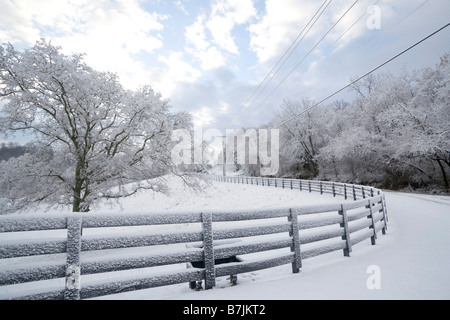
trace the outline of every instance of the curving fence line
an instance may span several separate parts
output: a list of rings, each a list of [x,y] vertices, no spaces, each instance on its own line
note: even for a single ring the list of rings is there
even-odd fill
[[[371,197],[382,194],[381,190],[366,186],[325,181],[307,180],[280,178],[253,177],[241,176],[221,176],[215,175],[213,179],[217,181],[233,183],[239,183],[255,185],[278,187],[282,188],[299,189],[300,191],[319,192],[322,194],[326,193],[331,194],[334,196],[342,196],[346,199],[351,198],[356,201],[358,199],[364,199],[367,197]]]
[[[342,249],[344,256],[350,256],[354,245],[369,239],[374,246],[380,229],[384,235],[387,228],[387,214],[384,196],[380,190],[368,187],[345,184],[302,180],[241,177],[215,177],[215,180],[296,189],[311,192],[331,193],[335,196],[342,195],[345,199],[339,203],[270,210],[265,209],[234,212],[200,212],[177,214],[75,214],[54,217],[44,216],[0,216],[0,234],[13,237],[0,241],[0,299],[83,299],[186,282],[193,289],[200,289],[204,281],[205,289],[214,288],[218,277],[229,276],[231,284],[236,284],[238,274],[290,264],[294,273],[298,273],[305,259]]]

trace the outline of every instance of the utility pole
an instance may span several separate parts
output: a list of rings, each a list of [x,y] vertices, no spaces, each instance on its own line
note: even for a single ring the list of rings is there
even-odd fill
[[[222,153],[223,163],[223,175],[225,178],[226,174],[226,144],[225,142],[226,136],[216,136],[222,138],[222,145],[223,149]]]

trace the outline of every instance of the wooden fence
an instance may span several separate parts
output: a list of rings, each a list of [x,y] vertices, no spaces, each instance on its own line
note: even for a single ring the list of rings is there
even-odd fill
[[[316,192],[332,194],[334,196],[342,196],[346,199],[351,198],[354,200],[367,198],[382,194],[381,190],[371,187],[360,185],[349,184],[325,181],[305,180],[296,179],[276,178],[255,177],[237,176],[226,177],[220,176],[214,176],[214,180],[219,181],[233,183],[239,183],[255,185],[278,187],[282,188],[297,189],[301,191]]]
[[[312,191],[331,192],[335,195],[352,196],[355,200],[340,203],[271,210],[264,209],[235,212],[201,212],[178,214],[138,214],[115,215],[95,214],[72,214],[54,217],[44,216],[0,216],[0,234],[20,233],[19,240],[1,240],[0,245],[0,299],[82,299],[180,283],[205,282],[205,290],[215,286],[216,278],[259,270],[292,263],[292,271],[297,274],[302,266],[303,260],[337,250],[343,250],[344,256],[350,256],[354,244],[369,239],[374,246],[379,231],[386,232],[387,214],[384,197],[380,190],[358,186],[282,179],[234,178],[228,177],[225,181],[275,186]],[[229,263],[217,264],[218,260],[239,256],[244,257],[261,252],[265,255]],[[34,238],[28,234],[45,230],[45,236]],[[193,262],[202,262],[202,267],[186,268]],[[141,232],[144,227],[153,226],[156,230]],[[49,237],[49,230],[55,230],[56,235]],[[165,266],[163,271],[154,271],[159,266]],[[125,233],[118,233],[124,228],[128,228]],[[130,232],[135,227],[139,232]]]

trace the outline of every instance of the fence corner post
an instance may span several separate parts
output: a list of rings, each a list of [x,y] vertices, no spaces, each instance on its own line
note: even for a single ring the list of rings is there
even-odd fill
[[[289,209],[289,212],[288,221],[291,222],[291,226],[290,235],[292,238],[291,252],[294,252],[294,259],[292,263],[292,269],[293,273],[299,273],[300,269],[302,266],[300,246],[299,231],[298,220],[298,216],[296,213],[292,213],[292,209]]]
[[[346,241],[346,246],[343,250],[344,256],[349,257],[352,250],[350,238],[350,233],[348,227],[348,219],[346,210],[344,206],[345,205],[341,205],[341,209],[338,213],[343,217],[342,223],[339,225],[344,228],[344,234],[341,239]]]
[[[205,269],[205,289],[207,290],[213,288],[215,285],[215,263],[213,243],[212,218],[212,213],[201,213],[202,218],[203,240],[204,257]]]
[[[81,290],[80,281],[81,272],[80,263],[81,241],[82,220],[81,216],[79,217],[71,216],[67,218],[67,253],[66,266],[65,285],[64,300],[80,300],[80,288]]]

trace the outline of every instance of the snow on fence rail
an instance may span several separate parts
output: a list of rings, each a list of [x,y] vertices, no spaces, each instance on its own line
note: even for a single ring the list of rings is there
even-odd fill
[[[225,177],[214,175],[214,180],[223,182],[251,184],[252,185],[270,186],[283,188],[298,189],[301,191],[320,192],[321,194],[328,193],[334,196],[340,195],[346,199],[351,198],[354,200],[367,198],[382,194],[381,190],[366,186],[333,182],[326,181],[304,180],[297,179],[277,178],[256,177],[238,176]]]
[[[387,217],[384,196],[379,190],[359,186],[310,182],[305,190],[329,192],[363,199],[337,204],[316,205],[293,208],[234,212],[209,212],[177,214],[121,215],[89,214],[72,214],[54,217],[42,216],[0,216],[0,233],[33,232],[41,230],[64,230],[63,235],[33,239],[24,236],[19,240],[1,241],[0,246],[0,261],[13,261],[0,269],[0,299],[82,299],[180,283],[205,282],[205,289],[215,287],[217,277],[239,274],[292,263],[293,273],[299,272],[303,260],[337,250],[343,250],[344,256],[349,256],[354,245],[369,238],[374,246],[379,231],[385,234]],[[262,184],[304,188],[299,180],[248,178],[239,177],[225,180]],[[152,225],[157,229],[152,231],[118,233],[116,228],[138,228]],[[251,257],[238,262],[217,264],[218,260],[236,256]],[[202,267],[187,268],[190,262],[202,262]],[[164,231],[163,226],[179,226]],[[155,271],[159,266],[165,266],[163,271]],[[33,262],[26,259],[41,258]],[[89,230],[106,231],[96,233]],[[256,254],[263,252],[263,256]],[[125,274],[120,272],[131,271]]]

